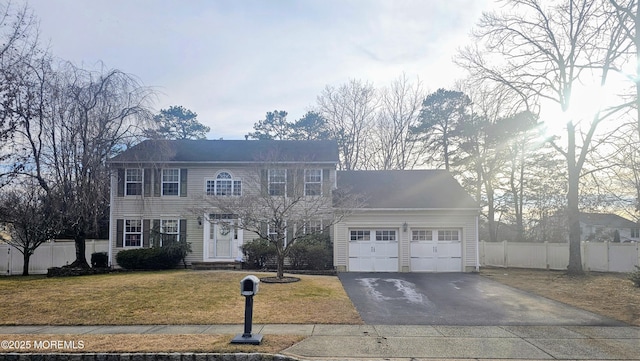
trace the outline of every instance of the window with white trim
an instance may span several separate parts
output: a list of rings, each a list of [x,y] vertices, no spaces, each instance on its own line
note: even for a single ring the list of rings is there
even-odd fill
[[[180,187],[180,169],[175,169],[162,169],[162,196],[178,196]]]
[[[438,241],[459,241],[460,239],[460,234],[459,230],[438,230]]]
[[[164,245],[178,241],[179,237],[179,219],[161,219],[160,230],[161,234],[160,245]]]
[[[282,196],[286,195],[286,187],[287,173],[286,169],[268,169],[268,189],[269,195],[274,196]]]
[[[206,195],[225,196],[241,196],[242,192],[242,184],[241,180],[234,179],[230,173],[226,172],[221,172],[217,175],[215,180],[206,180]]]
[[[322,220],[312,220],[304,223],[304,234],[318,234],[323,232],[324,231],[323,224]]]
[[[271,225],[267,225],[267,231],[269,239],[272,242],[276,242],[278,238],[277,230],[273,227]],[[286,247],[288,242],[287,236],[288,232],[288,230],[285,223],[284,234],[284,239],[283,246]]]
[[[322,169],[304,169],[304,196],[322,196]]]
[[[433,238],[433,234],[432,230],[420,229],[418,230],[412,230],[412,241],[431,241]]]
[[[142,247],[142,220],[125,220],[124,229],[124,235],[123,242],[124,240],[123,247]]]
[[[143,179],[143,173],[142,169],[125,169],[125,195],[142,195]]]
[[[396,231],[394,230],[376,230],[376,241],[396,241]]]

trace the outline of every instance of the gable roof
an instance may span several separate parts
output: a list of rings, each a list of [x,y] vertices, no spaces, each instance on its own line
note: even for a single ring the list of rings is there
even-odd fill
[[[591,225],[622,229],[623,228],[638,228],[639,225],[627,219],[615,214],[599,213],[582,213],[582,211],[579,215],[580,222]]]
[[[334,164],[338,162],[338,152],[337,141],[299,141],[277,140],[145,140],[111,159],[110,163],[173,162],[263,162],[299,162],[330,163]]]
[[[343,188],[348,192],[353,192],[364,196],[366,200],[364,208],[427,209],[479,209],[478,204],[472,198],[453,177],[447,170],[390,170],[386,171],[337,171],[337,183],[339,188]]]

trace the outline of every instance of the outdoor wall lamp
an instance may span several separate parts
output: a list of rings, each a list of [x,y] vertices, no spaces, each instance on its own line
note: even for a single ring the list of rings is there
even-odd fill
[[[407,232],[408,228],[408,226],[407,222],[404,222],[402,226],[403,232]]]
[[[201,226],[202,226],[202,222],[203,220],[201,216],[199,216],[198,218],[197,216],[198,225]]]

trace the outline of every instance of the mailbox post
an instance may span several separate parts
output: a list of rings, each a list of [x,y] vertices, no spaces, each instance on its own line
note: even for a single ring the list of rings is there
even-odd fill
[[[245,297],[245,312],[244,333],[236,335],[231,342],[233,344],[253,344],[257,345],[261,343],[263,336],[262,334],[252,334],[253,299],[253,296],[258,293],[260,280],[255,275],[248,275],[240,281],[240,287],[241,295]]]

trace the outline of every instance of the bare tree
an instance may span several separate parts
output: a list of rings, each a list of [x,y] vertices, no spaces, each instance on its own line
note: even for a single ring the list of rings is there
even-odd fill
[[[260,238],[268,241],[275,246],[277,254],[277,278],[282,279],[284,275],[285,260],[295,242],[313,232],[320,230],[328,232],[331,227],[353,211],[361,206],[360,196],[338,189],[334,189],[329,176],[329,169],[309,170],[315,166],[301,162],[288,162],[275,155],[270,155],[253,170],[248,177],[243,178],[242,195],[232,196],[227,195],[221,196],[212,195],[204,197],[207,208],[192,209],[197,215],[208,214],[213,210],[222,214],[228,214],[239,220],[238,224],[233,224],[226,220],[208,219],[210,223],[219,223],[226,227],[236,227],[256,234]],[[323,180],[322,184],[315,184],[312,188],[305,184],[305,179],[312,176]],[[321,171],[326,174],[320,175],[307,173]]]
[[[371,83],[353,79],[337,88],[328,85],[317,99],[318,112],[328,122],[332,138],[338,141],[340,160],[340,168],[344,170],[363,169],[367,154],[368,131],[374,121],[379,104],[379,100],[375,89]]]
[[[55,70],[48,60],[44,59],[32,68],[31,86],[27,87],[19,116],[16,142],[27,150],[23,157],[25,164],[22,174],[34,178],[45,193],[50,202],[57,204],[58,215],[65,232],[74,238],[76,249],[76,258],[72,266],[88,267],[85,255],[85,240],[88,235],[97,233],[100,221],[107,216],[109,201],[109,171],[106,165],[107,160],[136,139],[131,139],[142,134],[141,122],[150,118],[147,105],[151,92],[139,84],[134,77],[117,70],[88,71],[77,67],[70,63],[64,63]]]
[[[14,154],[17,150],[13,145],[12,139],[17,125],[16,113],[20,111],[20,99],[23,94],[25,79],[30,72],[30,67],[33,59],[37,57],[41,52],[38,46],[38,31],[36,21],[32,13],[25,4],[22,8],[16,8],[9,2],[5,2],[0,5],[0,187],[8,183],[16,174],[16,165],[18,169],[20,164],[15,164]]]
[[[9,238],[1,239],[6,243],[15,248],[23,255],[23,276],[29,275],[30,258],[38,247],[42,244],[53,239],[59,231],[60,225],[55,214],[55,205],[50,202],[44,193],[36,185],[29,185],[6,191],[0,197],[0,221],[9,227]]]
[[[420,144],[411,130],[418,122],[422,102],[426,94],[419,78],[414,83],[404,74],[380,91],[380,105],[378,114],[373,125],[373,138],[371,142],[374,146],[368,158],[372,169],[412,169],[419,162],[418,151]]]
[[[503,84],[521,94],[523,99],[539,99],[557,104],[562,112],[562,119],[555,120],[566,126],[565,145],[560,144],[558,139],[549,139],[554,148],[565,157],[568,173],[568,209],[570,248],[569,272],[582,273],[580,249],[580,232],[578,215],[579,179],[586,156],[590,149],[592,139],[599,123],[620,108],[614,108],[598,111],[590,120],[571,112],[573,91],[580,82],[595,79],[600,86],[605,86],[609,72],[626,50],[627,45],[622,35],[622,30],[607,1],[577,0],[561,0],[543,3],[538,0],[510,0],[505,2],[504,11],[500,13],[484,13],[473,36],[485,47],[469,47],[461,52],[458,62],[469,70],[474,77]]]

